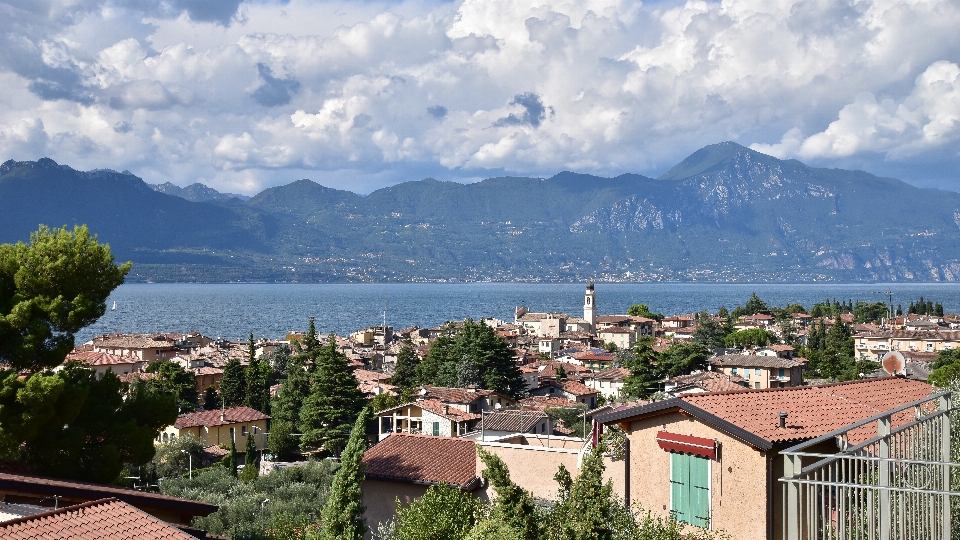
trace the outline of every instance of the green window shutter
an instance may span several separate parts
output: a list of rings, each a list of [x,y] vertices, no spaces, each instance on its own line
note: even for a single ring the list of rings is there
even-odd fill
[[[687,454],[671,453],[671,468],[670,472],[671,492],[671,510],[677,520],[697,526],[708,527],[710,523],[709,459]]]
[[[438,422],[433,422],[433,435],[435,436],[439,436],[440,434],[440,423]]]

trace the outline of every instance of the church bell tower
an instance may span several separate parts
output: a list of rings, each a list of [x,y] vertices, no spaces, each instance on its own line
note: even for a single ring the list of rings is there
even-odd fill
[[[594,283],[591,281],[587,283],[584,300],[584,319],[589,323],[591,332],[596,330],[596,303],[595,298]]]

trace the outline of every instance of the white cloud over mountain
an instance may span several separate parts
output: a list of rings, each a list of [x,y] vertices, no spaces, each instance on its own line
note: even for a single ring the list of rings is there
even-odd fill
[[[623,172],[658,173],[703,145],[730,139],[781,157],[794,157],[824,166],[854,161],[879,174],[894,163],[904,179],[955,188],[943,177],[960,169],[956,143],[960,132],[960,5],[954,0],[738,0],[647,3],[618,0],[489,0],[388,2],[137,0],[0,0],[0,159],[35,159],[45,155],[78,168],[128,169],[152,182],[205,183],[222,190],[250,192],[303,177],[359,192],[430,175],[442,179],[464,179],[504,174],[549,175],[565,169],[613,176]],[[928,156],[947,172],[915,166]]]

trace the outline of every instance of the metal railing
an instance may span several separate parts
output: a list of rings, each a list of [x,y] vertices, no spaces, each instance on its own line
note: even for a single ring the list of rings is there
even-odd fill
[[[951,449],[951,421],[952,401],[950,393],[941,393],[888,411],[780,452],[784,458],[784,476],[779,480],[782,484],[783,536],[786,540],[836,540],[951,539],[952,529],[958,530],[960,503],[960,463],[952,462]]]

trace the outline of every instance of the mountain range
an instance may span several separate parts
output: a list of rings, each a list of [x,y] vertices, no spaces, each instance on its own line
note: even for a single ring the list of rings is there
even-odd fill
[[[564,171],[550,178],[501,177],[465,184],[427,179],[398,184],[364,196],[303,180],[265,190],[250,198],[222,193],[198,183],[183,189],[170,183],[150,186],[131,173],[106,170],[78,171],[45,158],[34,162],[7,161],[0,166],[0,242],[25,241],[41,222],[50,226],[85,224],[112,248],[118,259],[136,263],[127,281],[223,282],[228,281],[309,282],[497,280],[566,281],[591,279],[615,281],[695,280],[702,281],[960,281],[960,193],[929,190],[859,171],[813,168],[795,160],[780,160],[728,141],[698,150],[657,179],[631,174],[607,178]]]

